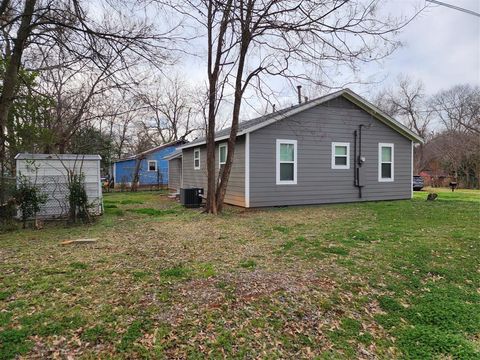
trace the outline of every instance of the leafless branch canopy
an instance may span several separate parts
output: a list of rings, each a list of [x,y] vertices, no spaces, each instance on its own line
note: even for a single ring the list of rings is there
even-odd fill
[[[378,60],[387,56],[400,45],[393,35],[412,20],[386,16],[379,11],[380,0],[367,1],[323,0],[306,1],[276,0],[187,0],[179,1],[157,0],[163,5],[168,5],[185,18],[190,27],[196,29],[195,35],[204,36],[206,48],[206,74],[208,78],[207,142],[208,176],[207,211],[215,213],[221,210],[233,159],[240,112],[244,95],[250,89],[264,95],[270,77],[281,77],[297,82],[307,82],[323,86],[332,85],[328,75],[345,70],[358,71],[360,64]],[[214,134],[219,107],[228,97],[232,102],[231,130],[225,167],[216,181],[214,143]]]

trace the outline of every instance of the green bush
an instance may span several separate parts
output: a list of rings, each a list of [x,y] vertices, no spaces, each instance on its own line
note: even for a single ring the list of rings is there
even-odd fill
[[[68,189],[69,189],[68,201],[69,205],[69,223],[77,223],[79,220],[85,223],[91,222],[90,210],[93,205],[88,202],[88,198],[85,187],[85,178],[84,173],[78,174],[71,172],[69,175]]]
[[[20,174],[17,187],[15,193],[15,200],[20,210],[23,226],[24,229],[29,218],[35,217],[38,211],[40,211],[41,206],[46,202],[47,198],[47,194],[42,194],[38,188],[33,184],[31,182],[27,177]]]

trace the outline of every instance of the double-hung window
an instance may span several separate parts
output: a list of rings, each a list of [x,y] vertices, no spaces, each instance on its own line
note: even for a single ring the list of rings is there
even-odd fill
[[[350,162],[349,143],[339,142],[332,142],[331,149],[332,154],[331,161],[331,169],[350,169]]]
[[[157,161],[155,160],[149,160],[148,163],[148,171],[157,171]]]
[[[196,170],[200,169],[200,149],[195,149],[194,152],[194,169]]]
[[[394,144],[390,143],[379,143],[379,148],[378,179],[379,182],[390,182],[394,181]]]
[[[219,164],[220,166],[225,165],[227,157],[227,144],[220,144],[219,147]]]
[[[276,185],[291,184],[297,184],[297,140],[281,140],[277,139],[276,144]]]

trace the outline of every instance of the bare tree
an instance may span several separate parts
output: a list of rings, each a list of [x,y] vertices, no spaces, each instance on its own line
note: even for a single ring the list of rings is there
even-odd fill
[[[444,171],[452,176],[455,180],[460,182],[460,185],[469,188],[475,187],[480,188],[480,139],[476,135],[462,131],[448,130],[443,130],[434,136],[429,142],[425,144],[425,155],[429,168],[438,164]]]
[[[115,151],[114,158],[119,159],[132,152],[129,150],[132,149],[134,141],[136,141],[133,136],[136,132],[135,125],[141,117],[143,112],[142,106],[135,97],[127,96],[129,93],[122,93],[113,100],[111,98],[108,104],[110,111],[107,116],[101,119],[100,126],[105,122],[108,127],[108,133],[115,145]]]
[[[3,75],[3,82],[0,97],[0,176],[1,180],[0,187],[0,199],[3,199],[3,191],[5,188],[4,180],[6,156],[6,128],[9,110],[13,101],[18,80],[18,73],[20,68],[25,45],[30,32],[31,26],[36,0],[26,0],[22,13],[20,22],[16,35],[13,39],[7,39],[6,54],[9,60]],[[2,0],[0,7],[0,16],[2,16],[1,27],[5,29],[5,25],[3,18],[7,12],[11,2],[7,0]],[[13,43],[13,49],[10,49],[10,43]]]
[[[46,148],[46,152],[55,151],[63,154],[68,148],[70,140],[81,127],[89,125],[101,125],[106,119],[118,114],[119,110],[112,107],[112,104],[118,104],[117,98],[124,98],[141,78],[133,80],[131,76],[136,66],[137,57],[130,56],[126,59],[122,59],[123,54],[121,50],[106,52],[100,61],[93,61],[88,58],[77,59],[61,48],[55,53],[50,50],[50,55],[44,58],[43,65],[48,68],[40,72],[40,79],[38,89],[40,93],[48,95],[54,102],[49,120],[45,125],[54,136],[54,149]],[[69,62],[69,66],[63,65]]]
[[[196,105],[194,101],[194,94],[187,86],[185,82],[178,75],[171,78],[155,78],[152,84],[139,94],[139,100],[143,106],[145,119],[142,122],[146,134],[154,144],[158,145],[171,142],[177,140],[183,140],[199,129],[197,116]]]
[[[216,213],[222,209],[235,152],[235,147],[242,101],[247,90],[253,88],[261,94],[268,86],[266,79],[273,76],[281,76],[294,82],[302,81],[325,85],[330,69],[341,69],[358,70],[358,64],[377,60],[390,54],[398,45],[391,35],[409,22],[393,18],[383,18],[378,13],[379,1],[370,2],[331,0],[297,2],[288,0],[228,0],[221,2],[210,0],[185,0],[180,7],[177,3],[174,8],[205,30],[207,57],[207,90],[208,94],[207,123],[207,170],[208,178],[207,201],[207,212]],[[218,178],[215,173],[215,132],[218,110],[226,95],[227,90],[231,92],[232,111],[226,163]]]
[[[3,76],[3,84],[0,95],[0,160],[3,166],[7,146],[5,132],[9,111],[11,107],[19,80],[19,71],[20,67],[41,71],[48,70],[55,66],[67,68],[81,60],[87,59],[104,72],[102,76],[112,76],[111,69],[119,70],[117,67],[104,66],[109,62],[115,60],[117,64],[127,64],[130,56],[136,56],[147,62],[158,65],[166,61],[165,43],[173,39],[170,31],[161,34],[146,18],[139,18],[138,14],[126,16],[125,12],[129,7],[107,2],[103,5],[111,7],[103,9],[96,8],[96,14],[90,13],[89,4],[78,0],[32,0],[16,1],[2,0],[0,7],[1,14],[0,27],[2,31],[1,56],[7,63]],[[52,65],[44,62],[54,54],[58,54],[60,49],[70,55],[65,58],[65,62]],[[142,6],[142,2],[131,0],[132,5]]]
[[[414,81],[407,76],[400,76],[393,90],[387,90],[379,95],[376,102],[379,107],[391,116],[395,116],[405,124],[411,130],[424,139],[428,137],[430,131],[429,126],[432,120],[432,110],[427,107],[427,97],[425,92],[424,85],[420,80]]]
[[[466,84],[455,86],[447,90],[441,91],[433,96],[431,100],[431,106],[433,110],[447,130],[452,131],[458,131],[469,132],[480,136],[480,87]]]
[[[376,105],[388,114],[396,118],[405,124],[410,129],[426,141],[431,134],[431,130],[430,125],[433,118],[433,112],[427,103],[427,97],[425,92],[423,83],[420,81],[414,81],[407,76],[401,75],[392,89],[385,90],[379,94],[375,100]],[[424,144],[419,144],[415,149],[414,169],[416,173],[422,171],[425,165],[424,150]]]
[[[461,179],[466,187],[480,186],[480,86],[463,85],[457,85],[447,90],[441,91],[431,97],[430,104],[432,110],[444,127],[444,129],[435,140],[436,148],[436,157],[441,159],[442,163],[449,172],[453,173]]]

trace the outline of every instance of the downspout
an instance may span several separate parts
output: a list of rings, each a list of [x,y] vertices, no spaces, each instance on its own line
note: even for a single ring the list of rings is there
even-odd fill
[[[357,175],[358,183],[359,183],[358,188],[359,198],[362,198],[362,189],[363,185],[360,185],[360,169],[362,165],[362,127],[365,125],[361,124],[359,126],[359,148],[358,163],[358,167],[357,171],[358,171]]]
[[[356,153],[357,147],[357,130],[355,130],[353,134],[354,136],[354,146],[353,148],[354,152],[353,156],[354,160],[354,169],[353,167],[354,173],[354,186],[358,186],[357,173],[357,157]]]
[[[356,169],[355,178],[356,182],[355,185],[358,189],[358,195],[361,200],[362,197],[362,189],[363,185],[361,185],[360,180],[360,171],[363,163],[362,156],[362,127],[364,127],[364,123],[359,125],[358,134],[358,157],[355,158],[355,171]],[[355,144],[356,142],[357,135],[357,131],[356,130],[354,134],[355,138]]]

